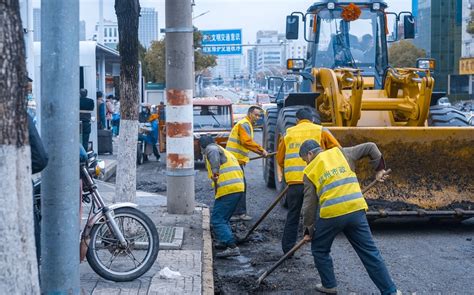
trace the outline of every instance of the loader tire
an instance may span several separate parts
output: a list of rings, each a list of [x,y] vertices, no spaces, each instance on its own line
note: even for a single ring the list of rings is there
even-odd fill
[[[269,152],[276,151],[277,146],[275,146],[275,133],[278,114],[278,107],[267,108],[266,114],[264,120],[262,146]],[[263,158],[264,175],[264,179],[266,184],[268,188],[274,188],[275,184],[274,180],[275,178],[274,171],[274,167],[275,157]]]
[[[430,110],[428,118],[428,125],[431,126],[469,126],[469,122],[466,116],[462,112],[451,106],[436,105],[431,107],[430,106]]]
[[[296,117],[296,113],[299,109],[304,108],[309,108],[313,113],[313,122],[320,124],[320,119],[319,115],[314,108],[307,106],[292,106],[290,107],[286,107],[281,110],[278,117],[275,138],[275,146],[278,147],[278,141],[286,134],[286,130],[291,127],[296,125],[297,120]],[[282,182],[279,182],[278,177],[277,168],[277,163],[275,160],[274,164],[274,168],[275,186],[278,192],[282,191],[287,185],[283,175]],[[287,208],[286,197],[285,195],[279,203],[285,208]]]

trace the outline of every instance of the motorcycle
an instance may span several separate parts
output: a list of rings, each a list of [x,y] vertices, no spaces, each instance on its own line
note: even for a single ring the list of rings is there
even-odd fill
[[[118,203],[108,206],[105,203],[98,190],[94,177],[100,175],[101,169],[95,153],[89,152],[87,161],[80,163],[80,175],[82,183],[82,192],[81,197],[82,203],[90,205],[87,221],[81,233],[80,246],[80,259],[81,263],[86,257],[90,266],[97,274],[106,279],[118,282],[130,281],[140,277],[151,268],[157,258],[159,249],[159,236],[155,224],[145,213],[137,209],[137,205],[133,203]],[[34,204],[35,228],[39,228],[41,217],[41,180],[34,181]]]

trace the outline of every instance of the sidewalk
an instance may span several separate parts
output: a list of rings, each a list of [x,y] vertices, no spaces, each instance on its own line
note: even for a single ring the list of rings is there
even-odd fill
[[[212,245],[209,224],[209,209],[202,205],[197,205],[192,215],[175,215],[167,213],[166,204],[166,196],[137,191],[136,200],[139,209],[146,213],[154,222],[160,232],[160,249],[157,261],[149,271],[140,278],[131,282],[119,283],[105,280],[97,275],[90,267],[87,262],[83,262],[80,269],[81,275],[81,294],[88,294],[214,294],[212,259]],[[98,181],[98,190],[108,204],[112,203],[114,192],[114,185],[112,184]],[[180,277],[173,279],[160,277],[159,272],[166,267],[180,273]]]

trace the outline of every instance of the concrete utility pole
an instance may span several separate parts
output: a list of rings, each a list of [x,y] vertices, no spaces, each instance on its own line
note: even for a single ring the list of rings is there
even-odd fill
[[[79,0],[56,1],[42,1],[41,14],[41,59],[42,137],[49,156],[49,162],[47,167],[42,173],[41,191],[42,195],[41,204],[42,215],[41,228],[41,285],[43,294],[80,294],[79,257],[79,202],[80,198],[79,179]]]
[[[191,214],[194,209],[194,167],[193,134],[193,114],[192,103],[194,82],[193,71],[194,58],[193,51],[193,33],[191,0],[166,0],[166,84],[167,104],[166,108],[167,132],[167,205],[169,213],[178,214]]]

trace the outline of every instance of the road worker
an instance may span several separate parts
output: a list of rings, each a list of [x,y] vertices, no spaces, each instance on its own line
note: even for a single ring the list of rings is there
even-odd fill
[[[215,200],[210,220],[215,237],[220,248],[225,249],[215,255],[218,257],[227,257],[241,255],[232,232],[229,221],[239,201],[242,197],[245,188],[243,172],[236,158],[229,152],[220,146],[216,144],[213,138],[209,136],[201,136],[199,142],[205,158],[209,178],[214,182],[212,184],[215,190]]]
[[[226,150],[232,153],[238,161],[243,171],[245,166],[249,161],[249,150],[265,157],[269,154],[267,152],[264,148],[254,141],[254,134],[253,127],[262,114],[262,108],[255,106],[251,106],[248,110],[246,117],[236,123],[232,129],[227,143]],[[247,215],[246,200],[246,193],[245,191],[238,205],[231,220],[240,220],[247,221],[253,218]]]
[[[316,290],[323,293],[333,294],[337,293],[337,285],[330,253],[332,244],[338,233],[343,232],[355,250],[365,267],[370,277],[382,294],[398,294],[396,287],[373,240],[366,216],[367,204],[362,194],[357,177],[354,171],[355,162],[363,157],[370,156],[370,162],[376,171],[376,179],[383,182],[386,178],[385,163],[379,150],[374,143],[367,143],[344,149],[337,147],[324,151],[316,140],[307,140],[301,146],[299,154],[308,165],[304,171],[304,189],[303,220],[305,228],[304,240],[312,242],[311,248],[315,264],[320,276],[322,284],[316,285]]]
[[[303,192],[303,171],[307,164],[299,157],[299,150],[302,143],[308,139],[312,139],[319,143],[324,150],[340,146],[338,142],[328,130],[319,125],[313,123],[313,118],[312,111],[307,108],[303,108],[296,111],[297,125],[287,129],[286,134],[279,142],[276,158],[278,165],[283,169],[285,181],[288,185],[288,191],[286,197],[288,208],[287,217],[282,238],[282,249],[285,254],[296,244],[298,227],[300,219],[300,214],[303,202],[304,193]]]

